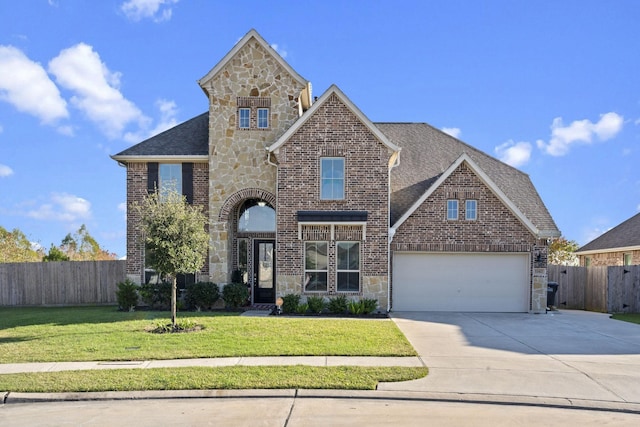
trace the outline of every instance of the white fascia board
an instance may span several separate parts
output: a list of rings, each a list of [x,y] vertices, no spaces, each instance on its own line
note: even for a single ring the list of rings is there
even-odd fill
[[[482,170],[469,156],[467,153],[463,153],[436,181],[409,209],[391,228],[394,235],[397,230],[424,202],[427,198],[431,196],[440,185],[464,162],[470,167],[470,168],[480,179],[498,198],[529,230],[535,236],[540,237],[540,232],[533,224]]]
[[[334,93],[352,113],[373,133],[376,138],[390,150],[395,153],[400,151],[400,147],[392,143],[361,111],[334,83],[328,88],[318,100],[314,102],[312,106],[273,144],[267,149],[271,152],[277,152],[278,148],[286,142],[300,127],[304,125],[321,105],[325,103],[328,98]]]
[[[579,251],[573,252],[577,255],[590,255],[604,253],[623,252],[627,252],[636,251],[640,250],[640,246],[628,246],[626,247],[620,247],[614,248],[600,249],[583,251]]]
[[[248,43],[251,38],[255,38],[262,47],[273,56],[275,60],[303,86],[307,84],[307,80],[298,74],[262,37],[255,29],[251,29],[243,38],[239,40],[229,52],[203,77],[197,81],[201,88],[207,92],[207,91],[204,85],[218,74],[237,53]]]
[[[183,162],[204,163],[208,163],[208,156],[204,155],[164,155],[146,156],[112,155],[111,158],[116,161],[122,163],[129,163],[160,162],[158,163],[167,162]]]

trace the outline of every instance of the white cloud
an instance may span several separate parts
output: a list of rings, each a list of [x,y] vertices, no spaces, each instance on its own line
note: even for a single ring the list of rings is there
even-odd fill
[[[156,22],[161,22],[170,20],[172,16],[172,9],[170,5],[177,4],[179,0],[129,0],[121,5],[121,9],[128,19],[136,22],[146,18],[149,18]]]
[[[278,44],[271,44],[271,46],[283,59],[287,57],[288,53],[287,51],[281,48],[280,48]]]
[[[49,61],[49,70],[56,78],[57,83],[75,93],[71,100],[72,104],[85,113],[90,120],[96,123],[109,138],[116,138],[121,136],[124,129],[131,122],[143,123],[146,119],[140,110],[130,101],[125,98],[119,90],[120,78],[120,73],[110,71],[90,45],[81,43],[62,51],[56,58]]]
[[[515,142],[510,140],[494,148],[494,150],[500,160],[514,167],[519,167],[525,164],[530,160],[533,145],[528,142]]]
[[[449,128],[450,127],[445,127],[441,129],[443,132],[455,138],[459,138],[461,134],[461,129],[453,127]]]
[[[141,124],[141,128],[136,132],[127,132],[124,136],[125,141],[132,143],[137,143],[160,133],[177,125],[178,123],[176,118],[177,114],[177,107],[174,101],[160,99],[155,102],[155,106],[158,108],[160,115],[159,121],[153,129],[148,129],[150,120],[147,120]]]
[[[61,119],[68,117],[67,105],[56,86],[51,80],[42,66],[38,63],[31,60],[20,50],[12,46],[6,46],[0,45],[0,99],[12,104],[17,110],[30,114],[40,119],[42,123],[52,124]]]
[[[126,216],[127,210],[127,206],[126,202],[120,202],[117,207],[118,211],[122,212],[123,214],[123,219],[126,223],[127,218],[127,214]]]
[[[8,166],[1,164],[0,165],[0,178],[5,177],[7,177],[13,174],[14,173],[12,169]]]
[[[571,124],[565,126],[561,117],[555,118],[551,126],[551,140],[547,143],[541,140],[537,141],[538,147],[545,152],[553,156],[562,156],[568,153],[571,145],[576,143],[591,144],[593,140],[594,136],[603,141],[613,138],[622,130],[624,118],[613,111],[600,116],[599,122],[594,123],[587,119],[572,122]]]
[[[83,198],[65,193],[53,193],[47,203],[42,204],[37,208],[27,212],[27,216],[40,220],[51,220],[67,222],[71,222],[91,217],[91,203]]]

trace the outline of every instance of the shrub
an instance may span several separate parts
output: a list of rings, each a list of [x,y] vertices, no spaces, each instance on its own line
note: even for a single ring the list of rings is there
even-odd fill
[[[333,314],[345,314],[348,309],[348,301],[345,295],[340,295],[329,299],[328,310]]]
[[[369,314],[373,312],[377,309],[378,305],[378,300],[373,298],[366,298],[361,300],[361,304],[363,305],[363,314]]]
[[[308,311],[309,307],[310,306],[306,303],[302,304],[301,304],[296,307],[296,313],[300,314],[304,314]]]
[[[359,315],[364,313],[364,306],[362,302],[363,301],[357,301],[353,300],[348,303],[348,309],[350,313],[355,315]]]
[[[220,292],[217,284],[209,282],[198,282],[196,283],[186,285],[184,299],[187,309],[199,311],[203,309],[211,309],[213,305],[217,302],[220,297]]]
[[[283,301],[282,309],[284,313],[290,313],[288,314],[296,313],[299,305],[300,299],[300,295],[294,294],[288,294],[282,297]]]
[[[161,334],[166,333],[193,332],[198,331],[204,329],[202,325],[197,324],[194,320],[190,319],[177,319],[175,326],[171,323],[167,323],[163,321],[157,321],[153,327],[147,329],[149,332]]]
[[[325,309],[326,305],[324,298],[320,296],[310,296],[307,300],[308,307],[311,312],[315,314],[319,314]]]
[[[117,284],[116,296],[118,304],[120,310],[125,311],[133,311],[138,301],[138,286],[134,282],[127,278],[125,281]]]
[[[152,308],[166,310],[170,308],[171,306],[172,284],[167,282],[163,282],[161,283],[149,283],[141,285],[139,292],[143,301]]]
[[[249,297],[249,291],[246,285],[239,283],[231,283],[224,286],[223,291],[223,299],[227,308],[236,309],[245,305]]]

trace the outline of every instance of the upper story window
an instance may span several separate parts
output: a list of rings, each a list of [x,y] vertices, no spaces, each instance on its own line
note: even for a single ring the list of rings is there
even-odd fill
[[[238,117],[238,129],[245,129],[254,130],[258,129],[263,130],[270,129],[270,117],[271,97],[253,96],[237,97]],[[251,92],[253,93],[258,93],[257,88]]]
[[[457,220],[458,218],[458,200],[447,200],[447,220]]]
[[[466,220],[470,220],[472,221],[477,219],[477,201],[475,200],[466,200],[465,205],[465,218]]]
[[[269,109],[267,108],[258,108],[257,113],[258,113],[257,118],[257,127],[260,129],[264,129],[269,128]]]
[[[158,176],[159,180],[158,187],[161,197],[167,194],[168,191],[174,191],[182,195],[182,164],[176,164],[160,163],[158,169]]]
[[[320,198],[324,200],[341,200],[345,198],[345,159],[341,157],[327,157],[321,158],[320,171],[321,179],[320,188]]]
[[[251,110],[248,108],[240,108],[239,111],[239,128],[243,129],[247,129],[250,128],[250,114]]]

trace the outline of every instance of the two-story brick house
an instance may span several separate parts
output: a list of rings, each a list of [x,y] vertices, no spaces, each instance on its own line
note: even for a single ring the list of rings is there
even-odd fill
[[[238,271],[252,288],[252,302],[273,304],[277,297],[289,294],[332,296],[342,294],[352,298],[376,298],[382,310],[439,310],[544,312],[546,305],[546,241],[560,233],[527,175],[424,123],[372,123],[337,86],[332,86],[316,99],[312,99],[310,83],[294,71],[255,30],[248,32],[221,61],[198,82],[209,100],[209,111],[111,157],[127,168],[127,200],[129,204],[167,183],[178,186],[189,202],[203,206],[209,218],[210,248],[205,266],[196,278],[224,284]],[[135,211],[127,211],[127,273],[138,282],[144,280],[144,252]]]

